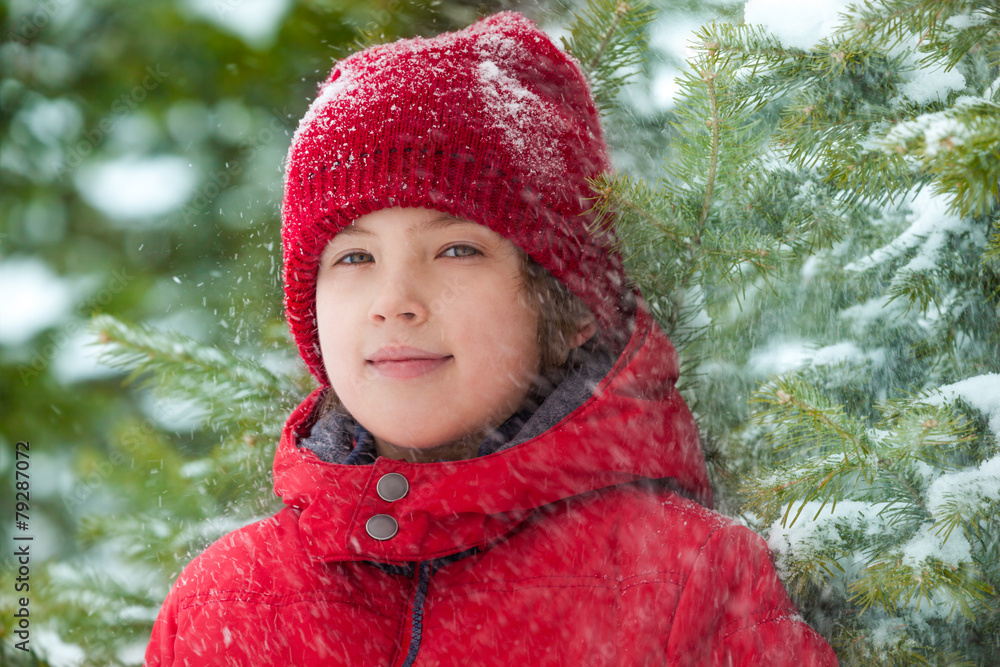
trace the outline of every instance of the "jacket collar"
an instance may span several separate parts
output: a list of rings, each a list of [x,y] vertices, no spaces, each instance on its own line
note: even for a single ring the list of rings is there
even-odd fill
[[[559,422],[533,438],[475,459],[417,464],[378,457],[372,465],[348,465],[325,462],[313,452],[299,446],[299,439],[307,437],[315,420],[312,414],[323,390],[318,388],[293,411],[285,426],[274,462],[275,490],[287,504],[300,510],[299,525],[305,549],[321,560],[372,560],[384,562],[406,562],[440,557],[491,544],[513,530],[537,508],[590,491],[640,480],[670,478],[676,489],[709,506],[711,495],[695,422],[674,385],[679,364],[672,345],[644,308],[639,308],[631,338],[592,396]],[[401,473],[410,486],[406,496],[392,503],[378,496],[376,484],[387,473]],[[378,541],[367,535],[365,524],[375,514],[391,515],[400,527],[390,540]]]

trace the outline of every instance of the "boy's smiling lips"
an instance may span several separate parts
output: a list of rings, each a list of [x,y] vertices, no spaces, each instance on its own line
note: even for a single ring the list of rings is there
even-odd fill
[[[422,376],[442,366],[452,359],[452,355],[446,355],[406,346],[386,346],[381,348],[366,360],[366,364],[381,375],[394,379],[407,379]]]

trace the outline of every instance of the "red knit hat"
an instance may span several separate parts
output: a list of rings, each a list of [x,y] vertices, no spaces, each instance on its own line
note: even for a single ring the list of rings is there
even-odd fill
[[[594,214],[586,214],[595,195],[585,180],[610,168],[596,107],[578,63],[519,13],[506,11],[485,18],[464,29],[432,38],[406,39],[369,48],[338,62],[298,126],[287,156],[283,218],[285,305],[293,336],[310,371],[324,385],[329,384],[321,357],[315,313],[315,290],[319,256],[331,238],[360,216],[388,207],[425,207],[477,222],[508,238],[584,300],[596,316],[602,335],[612,338],[626,335],[634,305],[619,255],[609,248],[610,234],[592,235],[587,231]]]

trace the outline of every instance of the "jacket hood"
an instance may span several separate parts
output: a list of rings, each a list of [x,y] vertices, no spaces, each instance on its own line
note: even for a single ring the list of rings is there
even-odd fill
[[[430,463],[412,463],[379,457],[373,465],[346,465],[322,461],[314,452],[299,446],[299,439],[307,436],[315,420],[314,409],[325,388],[318,388],[293,411],[284,428],[273,466],[275,492],[299,512],[299,529],[306,551],[317,559],[404,562],[442,557],[489,544],[513,530],[535,510],[555,502],[608,487],[643,480],[667,480],[677,491],[711,507],[711,492],[695,421],[674,385],[679,365],[673,346],[645,308],[638,309],[632,334],[613,366],[588,399],[559,422],[536,437],[491,454],[467,460]],[[390,472],[404,475],[410,487],[406,496],[393,502],[384,501],[376,492],[377,481]],[[377,514],[388,514],[398,522],[398,534],[381,542],[366,534],[366,520]]]

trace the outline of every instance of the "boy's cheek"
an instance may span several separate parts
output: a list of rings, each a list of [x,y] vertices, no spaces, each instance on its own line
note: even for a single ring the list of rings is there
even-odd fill
[[[459,299],[469,288],[469,282],[455,277],[451,277],[445,281],[445,283],[439,294],[432,300],[429,308],[430,314],[439,316],[446,312],[449,307],[456,303]]]

